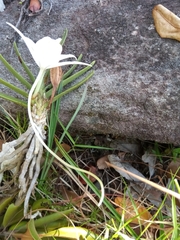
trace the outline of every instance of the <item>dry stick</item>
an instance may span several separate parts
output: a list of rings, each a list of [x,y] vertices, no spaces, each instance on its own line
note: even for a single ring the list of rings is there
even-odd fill
[[[110,167],[115,168],[113,169],[118,169],[132,176],[145,183],[161,191],[167,193],[165,194],[169,194],[174,197],[180,200],[180,194],[177,193],[171,190],[161,186],[155,183],[141,177],[122,168],[116,166],[108,162],[105,163]]]

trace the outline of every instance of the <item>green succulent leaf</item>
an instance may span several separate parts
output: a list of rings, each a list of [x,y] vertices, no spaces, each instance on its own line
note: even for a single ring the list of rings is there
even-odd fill
[[[10,196],[12,197],[7,197],[3,198],[0,202],[0,213],[1,215],[4,211],[5,213],[5,211],[7,207],[12,201],[14,198],[14,196]]]
[[[12,204],[9,205],[5,213],[2,225],[3,227],[7,227],[15,223],[16,223],[23,218],[23,207],[22,203],[21,205],[16,205],[12,203]]]
[[[14,97],[8,95],[4,93],[0,93],[0,98],[2,98],[6,100],[10,101],[24,107],[27,107],[27,102],[24,101]]]
[[[3,58],[3,57],[0,53],[0,59],[1,61],[13,76],[19,80],[19,82],[20,82],[26,87],[28,88],[26,89],[30,89],[31,88],[31,84],[22,77],[22,75],[21,75],[7,62],[5,58]]]
[[[27,98],[28,98],[28,93],[27,93],[14,85],[9,83],[1,78],[0,79],[0,84],[2,84],[15,92]]]
[[[56,100],[67,94],[76,89],[82,85],[91,78],[94,74],[93,70],[92,72],[91,72],[82,80],[73,86],[69,88],[61,93],[54,97],[53,102],[58,101]]]
[[[28,76],[32,83],[35,81],[35,78],[33,74],[24,61],[17,47],[16,42],[13,43],[15,44],[13,44],[15,52],[21,64]]]
[[[34,220],[35,219],[31,219],[28,223],[28,229],[31,235],[34,240],[40,240],[41,239],[38,234],[35,227]]]

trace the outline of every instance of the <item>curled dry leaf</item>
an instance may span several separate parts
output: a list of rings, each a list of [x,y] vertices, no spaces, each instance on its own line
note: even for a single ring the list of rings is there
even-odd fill
[[[141,197],[145,198],[146,199],[151,202],[154,206],[159,207],[161,205],[162,201],[162,192],[157,189],[152,187],[148,185],[143,183],[144,182],[131,182],[129,188],[130,190],[128,191],[132,194],[133,190],[134,191],[139,195],[135,195],[137,196],[137,199]]]
[[[66,152],[69,152],[71,148],[68,144],[64,143],[61,144],[61,145]],[[56,153],[61,159],[63,157],[62,152],[61,154],[60,150]]]
[[[41,4],[39,0],[30,0],[29,6],[29,10],[33,13],[38,12],[41,8]]]
[[[57,89],[61,80],[63,75],[62,68],[60,67],[54,67],[56,68],[51,68],[50,71],[50,79],[53,87],[50,101],[49,105],[51,105],[52,102]]]
[[[104,169],[108,168],[107,164],[105,163],[109,161],[108,159],[108,155],[107,155],[105,156],[104,156],[99,159],[98,158],[97,165],[98,169]]]
[[[149,152],[144,152],[146,153],[142,156],[142,161],[146,163],[148,163],[149,168],[149,172],[150,178],[151,178],[155,171],[156,157],[155,155],[151,154],[147,153]]]
[[[153,10],[153,16],[156,29],[159,34],[162,38],[168,38],[175,39],[179,41],[180,41],[180,18],[179,18],[173,13],[162,5],[160,4],[158,5],[156,5]]]
[[[173,174],[174,174],[178,177],[179,177],[180,180],[180,159],[176,159],[176,161],[171,161],[167,168],[167,172],[166,173],[167,177],[171,179]]]
[[[134,177],[127,173],[126,173],[120,169],[124,169],[143,178],[145,178],[143,174],[142,174],[129,163],[127,162],[123,162],[122,159],[121,159],[117,156],[113,154],[110,155],[108,155],[109,162],[111,163],[113,167],[120,175],[128,180],[131,180],[138,181],[140,180],[136,180],[138,179]]]
[[[139,225],[140,222],[142,224],[140,225],[145,225],[149,223],[147,221],[151,220],[152,216],[150,213],[140,202],[131,200],[131,199],[119,196],[115,198],[115,203],[120,207],[116,208],[116,210],[120,215],[124,215],[125,220],[127,221],[131,219],[132,219],[131,223],[134,223]]]
[[[97,168],[91,165],[88,166],[83,169],[86,170],[92,173],[97,176],[98,171]],[[83,185],[86,185],[87,184],[84,179],[80,176],[79,175],[79,179]],[[88,176],[91,182],[95,182],[97,179],[96,180],[93,176],[89,176],[88,174]]]
[[[80,196],[76,193],[67,189],[67,188],[63,186],[61,189],[61,192],[63,199],[68,201],[77,207],[80,207],[81,206],[82,198],[81,196]]]

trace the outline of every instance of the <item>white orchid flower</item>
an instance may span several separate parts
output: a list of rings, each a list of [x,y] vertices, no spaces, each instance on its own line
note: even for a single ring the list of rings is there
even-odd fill
[[[35,89],[34,95],[36,95],[40,89],[46,69],[72,64],[76,64],[92,66],[90,65],[82,62],[74,61],[60,62],[61,60],[69,58],[76,58],[75,56],[71,54],[66,54],[68,55],[61,54],[62,52],[62,46],[60,43],[61,39],[60,38],[56,39],[56,40],[49,37],[45,37],[39,40],[35,43],[29,38],[23,35],[16,27],[11,24],[7,22],[7,24],[13,28],[21,37],[24,41],[37,65],[39,66],[40,70],[35,82],[33,85],[29,94],[31,96],[32,93]]]
[[[69,58],[76,58],[75,56],[71,54],[66,54],[68,55],[61,54],[62,52],[62,46],[60,43],[61,39],[60,38],[56,39],[53,39],[49,37],[45,37],[39,40],[35,43],[29,38],[23,35],[16,27],[9,23],[6,23],[9,25],[19,34],[24,41],[28,48],[34,60],[39,67],[39,68],[43,70],[60,66],[62,66],[70,64],[74,64],[89,65],[84,63],[76,61],[66,62],[60,62],[61,60]]]

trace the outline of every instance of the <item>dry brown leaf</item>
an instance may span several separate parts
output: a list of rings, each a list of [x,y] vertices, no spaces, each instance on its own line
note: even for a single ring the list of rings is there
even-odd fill
[[[172,178],[172,174],[176,174],[176,176],[180,178],[180,159],[176,159],[176,161],[171,161],[167,168],[167,172],[166,174],[168,178]]]
[[[25,233],[12,233],[12,235],[15,239],[26,240],[33,240],[34,239],[31,235],[28,229]]]
[[[38,12],[41,8],[41,4],[39,0],[30,0],[29,6],[29,10],[33,13]]]
[[[152,216],[149,212],[142,204],[137,201],[131,202],[133,201],[128,198],[123,197],[119,196],[115,198],[115,203],[120,207],[115,210],[121,215],[125,214],[124,215],[125,220],[127,221],[132,219],[131,223],[137,224],[141,223],[141,225],[145,225],[149,223],[150,222],[146,222],[150,220],[151,220]]]
[[[144,175],[136,169],[129,163],[124,161],[116,155],[112,154],[110,154],[109,156],[108,154],[108,159],[111,164],[111,167],[113,167],[120,175],[128,180],[139,181],[135,176],[135,178],[131,175],[121,170],[122,169],[127,170],[127,171],[132,173],[135,174],[135,175],[145,179]],[[107,161],[107,165],[109,165],[110,166],[108,163]]]
[[[146,163],[148,163],[149,168],[149,172],[150,178],[152,177],[155,171],[155,166],[157,157],[153,154],[151,154],[146,151],[145,151],[144,155],[142,157],[142,161]]]
[[[152,203],[153,205],[158,207],[160,206],[162,202],[162,197],[161,199],[162,193],[162,192],[157,189],[152,187],[148,185],[143,183],[144,182],[131,182],[130,185],[130,192],[134,191],[133,190],[139,195],[135,195],[138,197],[136,198],[142,197],[146,199]]]
[[[160,5],[156,5],[153,10],[153,16],[156,29],[159,34],[162,38],[168,38],[175,39],[179,41],[180,41],[180,18],[179,18],[172,12],[163,6],[164,5],[158,4]]]
[[[86,167],[83,169],[92,173],[97,176],[97,168],[91,165]],[[82,184],[85,185],[87,184],[84,179],[80,176],[79,175],[79,179]],[[91,182],[95,182],[97,179],[96,180],[93,176],[89,175],[91,176],[88,175],[89,179]]]
[[[71,148],[68,144],[64,143],[61,144],[61,145],[66,152],[69,152]],[[61,154],[60,150],[56,153],[61,159],[63,157],[62,152]]]
[[[105,156],[104,156],[97,160],[97,165],[98,169],[104,169],[108,168],[107,164],[105,163],[109,161],[108,159],[108,155],[107,155]]]
[[[81,205],[82,197],[80,196],[76,193],[67,189],[68,188],[62,187],[61,192],[62,196],[64,200],[67,200],[74,205],[78,207],[82,206]]]
[[[53,87],[50,101],[49,105],[51,105],[53,99],[56,92],[58,86],[61,80],[63,75],[62,68],[60,67],[54,67],[56,68],[51,68],[50,71],[50,79]]]

